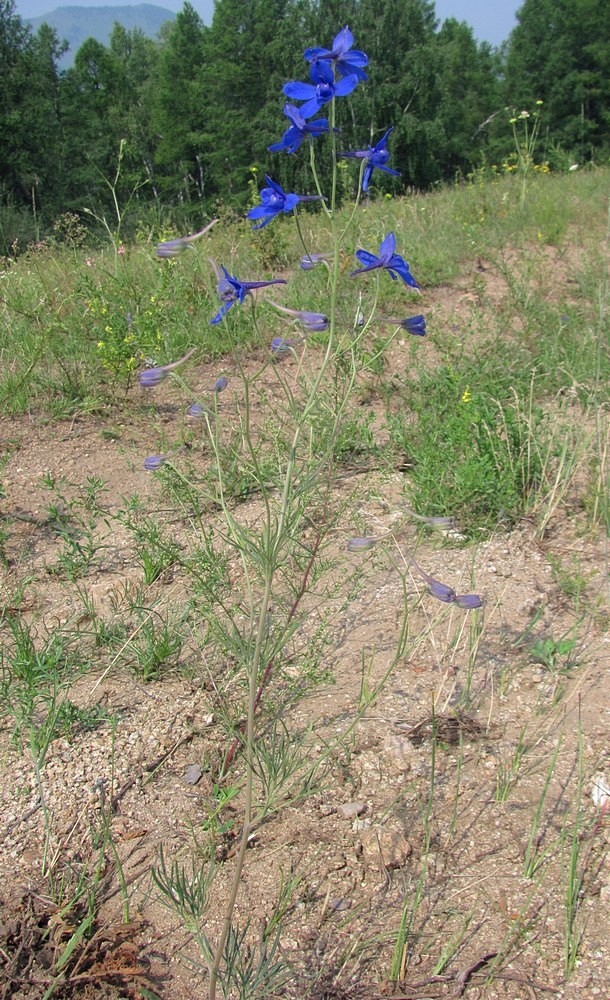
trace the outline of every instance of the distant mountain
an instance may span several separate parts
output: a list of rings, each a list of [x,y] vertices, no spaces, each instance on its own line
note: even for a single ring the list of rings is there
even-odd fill
[[[40,17],[24,20],[35,32],[41,24],[46,23],[55,29],[60,40],[66,40],[69,44],[69,50],[60,62],[60,68],[64,69],[71,65],[78,49],[87,38],[92,37],[105,45],[108,44],[113,25],[117,21],[126,29],[139,28],[148,37],[156,37],[163,23],[175,19],[175,15],[171,10],[145,3],[132,6],[99,6],[64,6]]]

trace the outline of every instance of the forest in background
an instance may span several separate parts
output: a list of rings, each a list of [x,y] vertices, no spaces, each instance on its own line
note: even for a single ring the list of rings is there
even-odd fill
[[[267,151],[290,123],[282,114],[281,86],[290,79],[309,80],[309,66],[302,53],[310,45],[329,46],[338,30],[347,23],[370,60],[369,82],[337,105],[342,150],[355,150],[374,144],[391,125],[391,164],[401,170],[400,178],[376,173],[373,193],[401,194],[464,178],[478,171],[513,169],[517,157],[510,119],[528,110],[537,126],[537,147],[531,154],[540,168],[555,170],[607,161],[610,148],[610,21],[604,0],[526,0],[518,12],[518,24],[500,51],[476,40],[469,24],[449,18],[439,29],[433,2],[417,0],[216,0],[212,23],[206,27],[188,1],[156,41],[116,23],[108,47],[91,38],[82,43],[69,70],[57,69],[63,42],[47,24],[33,32],[15,12],[14,0],[0,0],[0,254],[14,253],[53,232],[69,231],[73,217],[95,230],[104,218],[120,224],[122,239],[172,225],[188,229],[215,213],[243,213],[266,172],[287,189],[309,194],[307,144],[294,155]],[[353,194],[358,184],[358,161],[345,160],[341,176],[342,194]],[[331,169],[322,143],[316,149],[322,188]]]

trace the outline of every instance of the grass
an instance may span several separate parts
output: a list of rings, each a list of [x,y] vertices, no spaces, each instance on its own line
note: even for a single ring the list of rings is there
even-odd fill
[[[564,914],[563,974],[574,975],[585,944],[583,914],[591,865],[585,799],[585,751],[581,734],[576,788],[559,793],[566,739],[559,716],[588,667],[579,636],[586,620],[603,629],[598,574],[577,546],[608,546],[607,426],[609,370],[606,283],[598,247],[607,235],[600,212],[608,171],[564,175],[530,176],[526,189],[506,178],[364,205],[335,271],[293,269],[302,247],[283,220],[254,237],[242,222],[214,230],[179,260],[156,261],[150,244],[76,252],[58,246],[27,254],[2,273],[0,396],[12,429],[3,475],[0,554],[10,585],[3,591],[0,713],[5,731],[33,760],[37,791],[44,804],[44,858],[55,841],[49,758],[89,735],[114,756],[125,734],[150,736],[138,698],[116,717],[96,698],[107,681],[176,705],[172,725],[200,751],[202,789],[190,839],[181,835],[147,865],[148,891],[173,910],[194,946],[196,967],[224,994],[252,998],[322,977],[322,969],[294,971],[283,956],[293,921],[306,915],[311,935],[334,934],[332,916],[343,912],[341,934],[351,939],[338,964],[338,984],[351,963],[380,946],[375,974],[406,982],[422,954],[428,976],[464,974],[472,949],[495,957],[467,975],[499,979],[524,946],[533,977],[538,907],[545,894]],[[315,861],[303,850],[308,885],[287,837],[272,832],[325,803],[329,788],[335,800],[374,800],[385,822],[401,821],[414,846],[409,868],[382,876],[390,905],[367,943],[363,905],[343,908],[346,881],[320,910],[319,897],[333,892],[323,846]],[[46,989],[64,987],[95,934],[104,856],[110,858],[124,923],[134,921],[127,851],[117,838],[112,793],[106,792],[87,871],[79,885],[78,924],[64,943]],[[311,334],[282,360],[269,355],[270,338],[297,336],[287,321],[260,298],[231,311],[226,327],[208,324],[218,306],[209,255],[243,278],[292,274],[281,303],[316,310],[336,281],[333,328]],[[462,593],[484,590],[502,566],[501,545],[521,546],[528,525],[535,539],[542,606],[521,612],[521,590],[532,585],[509,575],[480,614],[430,599],[425,574]],[[373,248],[393,228],[424,290],[421,296],[369,275],[359,284],[347,277],[355,247]],[[431,737],[400,784],[383,757],[397,711],[428,710],[433,703]],[[87,428],[122,472],[55,471],[55,448],[76,429]],[[508,869],[528,882],[522,901],[499,907],[479,925],[476,891],[462,902],[451,879],[491,880],[502,899]],[[45,472],[32,488],[32,512],[10,503],[34,428],[45,432]],[[356,323],[363,316],[427,314],[427,339],[409,338],[404,330]],[[135,384],[141,367],[171,363],[194,345],[197,354],[151,394]],[[282,858],[281,883],[264,883],[267,903],[262,928],[249,912],[249,885],[273,871],[275,852]],[[316,249],[332,249],[333,233],[323,213],[302,218],[305,239]],[[395,549],[344,553],[349,537],[395,537]],[[496,842],[496,815],[523,808],[518,834]],[[421,516],[452,516],[458,527],[439,530],[408,518],[407,509]],[[143,773],[156,782],[168,761],[156,746]],[[356,873],[349,832],[336,825],[332,836]],[[145,480],[141,465],[147,453],[171,458]],[[563,794],[569,804],[564,824],[546,841]],[[534,737],[541,715],[556,726],[549,743]],[[541,695],[527,689],[535,665],[542,667]],[[367,749],[365,733],[379,713],[377,740]],[[211,392],[218,373],[229,378],[225,392]],[[208,409],[197,419],[185,411],[196,400]],[[500,728],[506,727],[501,756],[492,748]],[[197,708],[183,704],[186,689],[197,691]],[[408,553],[413,546],[425,572],[417,574]],[[530,701],[515,709],[521,683]],[[526,718],[506,722],[506,705]],[[538,795],[524,799],[535,775]],[[384,776],[366,786],[369,769]],[[477,844],[478,823],[490,842]]]

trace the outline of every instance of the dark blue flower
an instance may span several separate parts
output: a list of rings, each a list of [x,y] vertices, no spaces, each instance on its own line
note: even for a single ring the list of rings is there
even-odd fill
[[[275,284],[287,284],[286,280],[278,278],[260,281],[241,281],[236,277],[230,274],[223,265],[219,267],[213,260],[212,262],[218,278],[217,292],[223,304],[217,314],[210,321],[211,325],[219,323],[233,305],[238,302],[242,303],[248,293],[255,289]]]
[[[156,249],[156,256],[163,258],[168,258],[178,256],[186,250],[192,247],[193,242],[209,231],[218,220],[214,219],[202,230],[194,234],[158,243]]]
[[[361,67],[368,65],[368,58],[364,52],[350,49],[354,41],[351,31],[347,25],[334,37],[332,50],[316,47],[307,49],[304,54],[305,58],[312,63],[319,61],[333,61],[338,71],[342,76],[355,75],[362,80],[368,80],[367,75]]]
[[[165,365],[145,369],[139,373],[139,383],[144,388],[149,388],[156,387],[164,379],[169,375],[170,371],[182,364],[194,353],[195,349],[193,346],[183,357],[172,363]]]
[[[311,331],[322,331],[327,329],[329,324],[328,318],[325,314],[317,313],[305,310],[298,310],[282,306],[270,300],[271,305],[285,313],[293,317],[307,329]]]
[[[356,255],[358,259],[364,266],[351,272],[351,276],[381,268],[388,271],[394,281],[400,276],[408,286],[416,288],[420,287],[410,271],[408,263],[399,255],[395,253],[396,241],[394,233],[390,232],[381,243],[379,256],[364,250],[357,250]]]
[[[305,102],[299,109],[301,116],[306,119],[312,117],[324,104],[329,102],[335,97],[346,96],[354,90],[358,82],[358,77],[354,72],[335,83],[333,69],[327,61],[316,61],[311,64],[310,77],[313,82],[309,84],[298,81],[290,81],[284,85],[283,91],[285,95],[292,99],[301,100]]]
[[[426,322],[425,318],[421,313],[417,315],[403,319],[392,317],[377,317],[376,322],[388,323],[398,325],[414,336],[425,336],[426,332]]]
[[[292,124],[284,133],[282,140],[267,147],[269,151],[281,151],[285,150],[289,153],[293,153],[299,148],[306,136],[315,137],[330,131],[330,127],[327,118],[320,118],[308,123],[296,106],[285,102],[284,113],[290,120]],[[334,129],[335,133],[340,130]]]
[[[364,150],[338,153],[342,157],[353,157],[367,160],[364,169],[362,184],[362,188],[365,193],[368,189],[369,183],[374,169],[377,168],[395,176],[400,176],[400,172],[386,165],[390,155],[389,151],[386,146],[387,137],[392,130],[390,127],[375,146],[370,146]]]
[[[262,189],[260,193],[262,204],[249,210],[247,217],[254,220],[259,219],[264,220],[252,228],[259,229],[266,225],[281,212],[290,213],[300,202],[316,200],[321,200],[319,195],[304,196],[293,193],[286,193],[279,184],[266,175],[266,180],[269,186]]]
[[[224,391],[228,385],[228,378],[225,376],[221,376],[217,378],[212,389],[212,392],[217,393]]]

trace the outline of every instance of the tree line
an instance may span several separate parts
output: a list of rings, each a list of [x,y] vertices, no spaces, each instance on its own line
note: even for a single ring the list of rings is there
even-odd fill
[[[304,151],[292,155],[266,151],[290,123],[282,114],[282,86],[289,79],[309,79],[303,50],[312,45],[328,46],[339,28],[348,23],[359,47],[369,55],[369,82],[337,105],[341,149],[359,149],[376,142],[391,124],[391,163],[401,171],[401,177],[376,176],[377,189],[400,193],[411,188],[425,189],[508,157],[511,150],[510,110],[541,109],[540,153],[552,166],[607,158],[610,130],[610,24],[604,0],[525,0],[518,13],[518,24],[501,50],[477,41],[469,24],[449,18],[439,29],[433,2],[417,0],[216,0],[212,23],[206,27],[188,1],[156,41],[116,23],[108,47],[90,38],[77,51],[72,68],[59,72],[57,62],[65,48],[53,29],[44,24],[34,34],[16,14],[13,0],[0,0],[0,240],[4,247],[25,230],[43,234],[60,215],[89,209],[100,217],[116,213],[114,199],[130,208],[123,225],[133,227],[143,218],[187,226],[207,214],[245,207],[254,167],[259,178],[267,171],[287,189],[304,193],[309,175]],[[345,189],[357,184],[357,164],[347,160]],[[325,176],[324,147],[320,146],[320,174]]]

